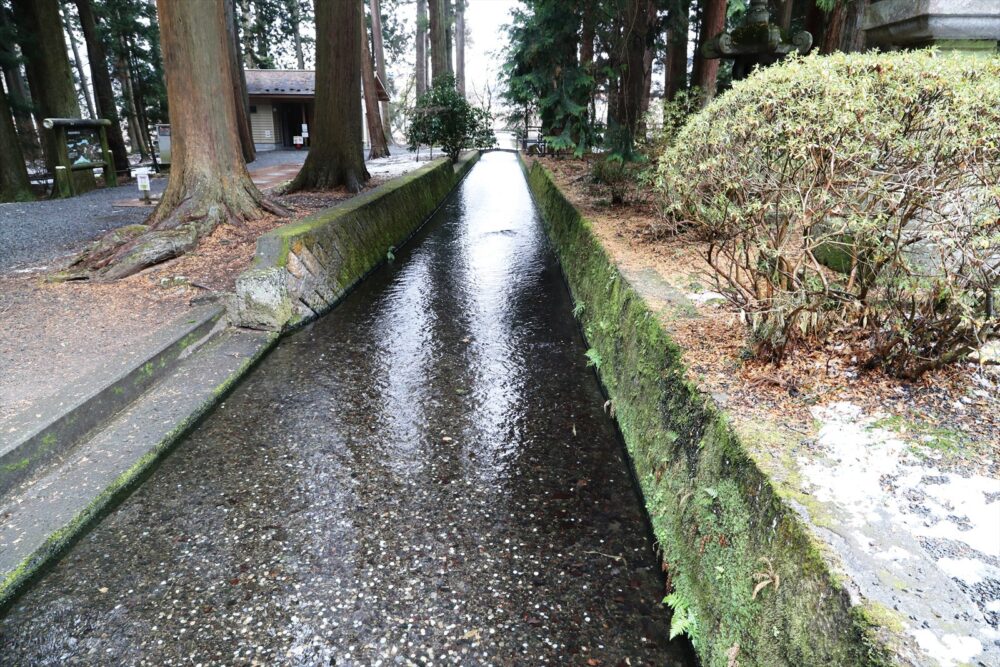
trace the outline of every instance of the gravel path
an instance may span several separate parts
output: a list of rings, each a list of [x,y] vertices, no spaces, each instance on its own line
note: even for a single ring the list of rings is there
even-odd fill
[[[27,203],[0,203],[0,272],[29,268],[50,263],[109,230],[130,224],[141,223],[150,212],[145,208],[112,208],[113,201],[136,197],[136,185],[130,184],[115,188],[101,189],[73,198],[50,200]],[[154,193],[162,192],[167,179],[151,179],[151,188]]]
[[[100,189],[74,198],[22,203],[0,203],[0,273],[22,270],[51,264],[56,260],[75,251],[82,245],[113,229],[127,225],[142,223],[148,214],[148,209],[133,207],[112,207],[113,202],[137,197],[134,182],[116,188]],[[258,159],[247,166],[251,171],[283,164],[303,163],[308,151],[280,151],[259,152]],[[404,149],[397,149],[400,153],[372,163],[373,168],[385,163],[393,164],[408,156]],[[151,187],[153,194],[161,193],[166,185],[166,178],[152,178]],[[383,167],[372,171],[388,171]]]

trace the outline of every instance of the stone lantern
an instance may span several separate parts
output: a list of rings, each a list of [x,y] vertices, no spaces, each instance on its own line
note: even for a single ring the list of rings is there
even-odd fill
[[[787,41],[780,28],[771,24],[767,0],[751,0],[746,19],[742,25],[731,31],[725,31],[707,41],[703,46],[702,55],[710,59],[733,59],[733,80],[743,79],[757,65],[766,66],[774,63],[790,52],[797,51],[802,54],[807,53],[812,46],[813,38],[809,32],[801,31],[790,36],[790,41]]]

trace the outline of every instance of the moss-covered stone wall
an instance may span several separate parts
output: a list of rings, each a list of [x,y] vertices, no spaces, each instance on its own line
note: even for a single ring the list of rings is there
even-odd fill
[[[479,152],[471,152],[454,164],[445,157],[345,202],[269,232],[258,240],[254,266],[237,278],[235,295],[229,304],[230,320],[238,326],[277,331],[293,327],[326,312],[371,271],[384,262],[391,249],[402,245],[432,214],[478,159]]]
[[[578,316],[634,465],[673,594],[670,599],[679,626],[686,627],[705,666],[720,667],[896,664],[901,662],[888,647],[887,631],[871,608],[854,602],[835,572],[837,568],[783,491],[759,466],[744,435],[737,435],[726,415],[687,378],[681,352],[642,297],[631,287],[586,221],[556,187],[549,173],[537,161],[525,172],[574,299]]]

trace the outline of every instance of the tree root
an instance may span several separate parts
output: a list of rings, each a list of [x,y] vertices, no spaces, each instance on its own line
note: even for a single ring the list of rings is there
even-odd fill
[[[251,206],[238,211],[226,203],[216,202],[206,207],[194,197],[187,197],[163,216],[159,218],[159,207],[149,218],[150,225],[132,225],[113,230],[98,240],[89,248],[72,259],[66,268],[50,277],[54,281],[78,280],[111,281],[130,276],[152,266],[187,253],[197,246],[199,239],[212,233],[217,226],[232,221],[240,221],[264,212],[283,217],[290,216],[289,209],[262,197],[250,195]]]
[[[111,281],[132,275],[146,268],[189,252],[197,245],[199,233],[193,224],[174,229],[149,231],[145,225],[135,225],[121,230],[114,230],[94,243],[92,247],[77,255],[64,270],[50,277],[55,281],[78,280]]]

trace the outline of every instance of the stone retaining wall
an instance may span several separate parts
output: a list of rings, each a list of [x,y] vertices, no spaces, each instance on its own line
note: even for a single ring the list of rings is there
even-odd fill
[[[690,620],[694,644],[706,667],[750,667],[911,664],[893,626],[892,612],[856,599],[806,517],[808,511],[795,509],[799,500],[761,464],[758,453],[782,437],[761,426],[755,435],[736,430],[727,415],[687,377],[681,351],[661,324],[660,317],[625,278],[586,221],[558,189],[548,172],[537,162],[530,167],[521,162],[575,301],[588,344],[596,353],[598,372],[609,396],[636,472],[674,596],[675,613]]]
[[[478,160],[479,152],[471,152],[454,164],[443,158],[333,207],[313,214],[300,221],[272,230],[258,240],[254,266],[236,280],[236,292],[229,304],[229,316],[233,325],[264,330],[281,331],[310,320],[327,311],[369,273],[384,262],[390,250],[405,243],[442,203],[450,192]]]

